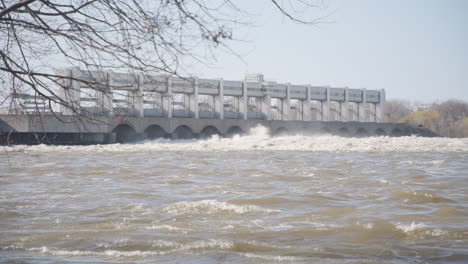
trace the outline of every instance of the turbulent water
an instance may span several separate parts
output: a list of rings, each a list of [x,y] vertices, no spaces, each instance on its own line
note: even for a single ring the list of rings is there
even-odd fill
[[[344,138],[333,136],[304,137],[300,136],[269,137],[263,127],[253,129],[250,135],[230,139],[214,138],[207,140],[176,141],[158,140],[138,143],[88,146],[17,146],[0,148],[0,263],[348,263],[468,263],[468,139],[401,137]]]

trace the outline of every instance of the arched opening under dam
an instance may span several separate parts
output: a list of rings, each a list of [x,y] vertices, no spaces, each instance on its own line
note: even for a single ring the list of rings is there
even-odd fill
[[[129,125],[125,124],[120,124],[111,131],[116,134],[116,142],[118,143],[122,143],[134,141],[137,139],[137,134],[134,128]]]
[[[216,127],[212,126],[206,126],[200,133],[200,138],[204,139],[212,137],[213,135],[217,135],[220,136],[221,134],[219,130]]]
[[[147,139],[151,139],[151,140],[159,138],[163,138],[167,137],[167,135],[165,131],[158,125],[152,125],[148,127],[147,127],[144,132]]]
[[[285,136],[289,134],[289,130],[288,129],[284,127],[281,127],[277,129],[273,134],[273,136]]]
[[[330,129],[326,127],[323,127],[319,129],[319,133],[322,134],[331,134]]]
[[[399,137],[403,136],[403,132],[398,128],[394,128],[396,129],[393,129],[390,135],[392,137]]]
[[[387,135],[383,129],[381,128],[379,128],[375,130],[375,135],[378,136],[385,136]]]
[[[369,132],[365,129],[364,128],[360,128],[356,131],[355,136],[358,137],[365,137],[369,136]]]
[[[235,137],[233,136],[238,135],[240,136],[244,134],[245,132],[238,126],[234,126],[229,128],[226,134],[226,137]]]
[[[181,139],[190,139],[195,138],[195,135],[189,127],[184,125],[180,125],[182,126],[177,127],[172,134],[172,139],[176,139],[174,140]]]
[[[348,129],[345,127],[343,127],[339,129],[337,134],[340,136],[345,137],[349,136],[349,134],[350,134]]]

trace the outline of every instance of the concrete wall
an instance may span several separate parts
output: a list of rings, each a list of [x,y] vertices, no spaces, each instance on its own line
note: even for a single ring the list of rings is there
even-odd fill
[[[213,96],[211,106],[217,119],[229,118],[230,114],[224,112],[224,96],[233,96],[236,107],[236,118],[243,119],[249,119],[249,98],[255,98],[259,103],[255,114],[260,114],[255,119],[271,120],[271,98],[281,100],[281,120],[295,120],[310,121],[311,100],[321,101],[323,110],[315,114],[320,116],[320,120],[329,121],[333,120],[348,121],[349,102],[359,105],[360,113],[355,121],[366,122],[370,121],[383,122],[385,95],[384,90],[375,90],[340,88],[325,86],[299,85],[295,84],[264,82],[259,78],[254,81],[232,81],[220,79],[175,78],[177,77],[143,75],[123,73],[94,71],[82,71],[77,68],[63,68],[56,73],[67,78],[71,76],[76,79],[59,87],[60,97],[83,113],[98,116],[107,116],[120,115],[142,117],[154,116],[162,114],[166,117],[190,117],[196,119],[200,117],[199,109],[200,105],[199,96]],[[337,113],[331,113],[331,104],[340,104]],[[373,115],[368,109],[367,105],[377,108],[379,114]],[[75,114],[63,105],[60,110],[67,115]],[[96,86],[100,87],[101,91],[93,92]],[[295,110],[299,105],[302,111]]]
[[[87,120],[76,116],[64,115],[55,116],[51,114],[39,115],[32,114],[28,115],[0,115],[0,132],[7,132],[13,129],[16,132],[23,132],[42,133],[46,132],[59,133],[108,133],[109,125],[109,118],[101,117],[94,118],[93,121]]]
[[[160,137],[160,136],[177,138],[190,137],[196,137],[219,132],[221,136],[228,135],[230,130],[234,127],[240,128],[243,132],[247,132],[253,127],[260,125],[267,127],[272,135],[279,133],[304,134],[310,134],[327,133],[345,136],[372,136],[376,135],[401,136],[415,134],[426,136],[436,136],[436,134],[428,130],[401,123],[348,122],[330,121],[292,121],[270,120],[208,119],[149,117],[140,118],[136,117],[100,117],[93,121],[70,116],[62,116],[58,118],[52,115],[0,115],[0,137],[11,133],[22,134],[30,133],[37,136],[32,137],[23,135],[17,139],[28,138],[25,143],[33,143],[38,140],[37,134],[47,135],[43,138],[53,137],[61,140],[56,142],[66,142],[66,144],[85,144],[122,142],[131,140],[148,138],[149,134],[153,133],[153,137]],[[187,136],[180,135],[180,131],[188,130],[192,133]],[[149,132],[149,129],[160,128],[163,133]]]
[[[370,136],[379,134],[390,135],[395,131],[400,130],[402,134],[406,135],[417,130],[417,129],[407,124],[401,123],[386,123],[364,122],[346,122],[332,121],[328,122],[318,121],[295,121],[267,120],[246,120],[228,119],[224,120],[214,119],[204,119],[174,118],[170,119],[166,118],[140,118],[128,117],[121,121],[112,120],[109,125],[109,132],[123,124],[130,126],[138,133],[143,133],[149,127],[153,125],[159,125],[166,133],[171,134],[180,126],[186,126],[192,130],[192,132],[199,134],[205,128],[211,126],[217,128],[221,134],[226,134],[229,129],[236,126],[247,132],[253,127],[260,125],[267,127],[273,135],[278,129],[285,129],[291,133],[315,134],[327,131],[333,134],[338,134],[346,128],[350,136],[361,134]]]

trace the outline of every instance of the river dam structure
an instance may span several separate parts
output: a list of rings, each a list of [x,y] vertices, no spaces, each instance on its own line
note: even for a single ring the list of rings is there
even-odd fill
[[[63,144],[89,144],[120,143],[144,139],[167,138],[177,139],[206,138],[216,134],[220,136],[231,136],[237,134],[242,134],[259,125],[266,127],[272,135],[291,133],[309,134],[328,133],[343,136],[403,136],[408,135],[435,136],[431,131],[407,124],[395,123],[384,123],[385,90],[352,89],[347,87],[338,88],[326,86],[300,85],[286,83],[266,82],[261,74],[248,74],[243,81],[232,81],[220,79],[207,79],[175,77],[95,71],[84,71],[77,68],[66,68],[58,70],[58,75],[66,77],[61,82],[59,96],[69,107],[61,106],[60,112],[53,113],[45,109],[45,98],[26,94],[15,95],[23,100],[24,109],[33,111],[0,114],[0,144],[36,144],[40,143]]]

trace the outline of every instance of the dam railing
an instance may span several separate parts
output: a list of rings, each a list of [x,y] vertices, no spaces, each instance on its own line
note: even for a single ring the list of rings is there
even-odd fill
[[[262,75],[257,75],[253,78],[247,78],[242,81],[235,81],[220,79],[211,79],[172,77],[159,75],[133,74],[98,71],[84,71],[77,68],[66,68],[58,70],[58,74],[65,77],[60,88],[59,96],[75,109],[79,109],[84,114],[90,114],[98,116],[118,116],[211,119],[239,119],[278,120],[327,121],[384,122],[385,90],[378,90],[356,89],[345,87],[318,86],[309,84],[301,85],[287,83],[265,82]],[[61,112],[65,115],[74,115],[70,108],[62,107]]]

